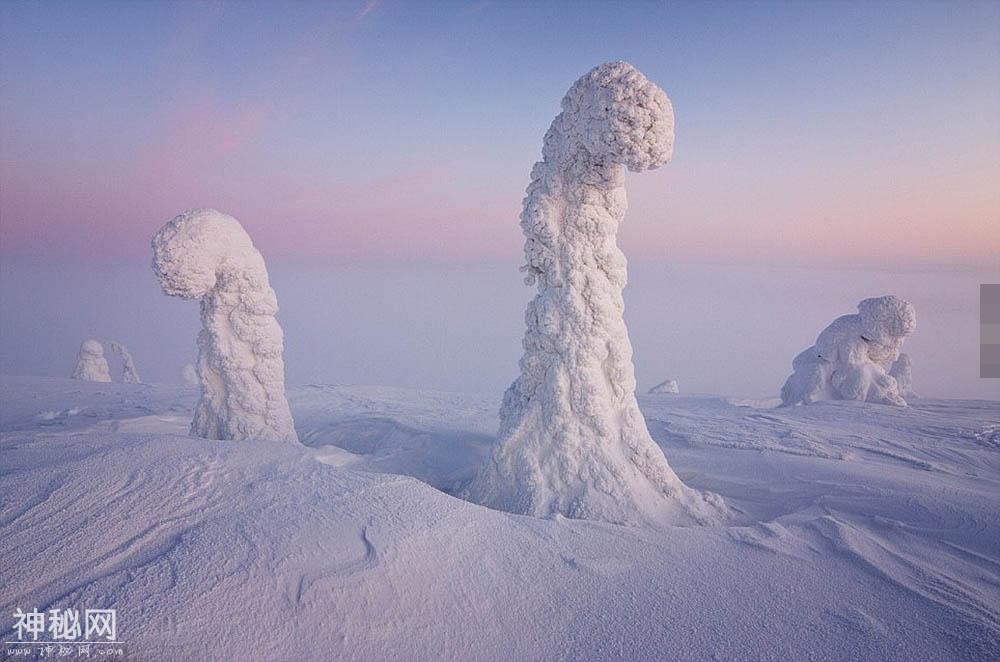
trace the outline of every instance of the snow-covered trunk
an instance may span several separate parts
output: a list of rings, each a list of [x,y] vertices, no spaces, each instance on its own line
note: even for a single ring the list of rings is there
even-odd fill
[[[133,358],[129,350],[122,343],[112,342],[111,345],[113,351],[118,354],[122,362],[122,383],[137,384],[141,383]]]
[[[627,206],[624,185],[625,163],[638,170],[659,165],[667,160],[672,139],[672,117],[667,97],[627,63],[612,63],[593,70],[572,88],[546,136],[542,160],[534,165],[521,218],[529,283],[537,283],[538,295],[528,304],[520,376],[505,393],[500,414],[499,444],[468,490],[471,498],[496,508],[540,516],[560,515],[622,523],[702,523],[719,519],[725,508],[719,496],[699,493],[682,484],[651,437],[636,401],[632,350],[624,320],[623,290],[627,279],[626,261],[615,240]],[[638,138],[654,144],[637,146],[614,135],[579,135],[600,128],[580,123],[576,105],[593,106],[608,114],[624,95],[625,102],[646,103],[645,114],[626,107],[615,119],[630,111],[647,122],[622,120],[631,127],[639,126]],[[586,144],[595,140],[616,143],[598,151]],[[576,98],[592,92],[596,99]],[[578,88],[597,85],[597,91]]]
[[[297,441],[290,410],[284,394],[283,333],[274,315],[277,309],[276,297],[270,287],[234,270],[219,271],[217,288],[201,300],[201,318],[203,327],[198,336],[199,355],[197,369],[202,392],[192,423],[192,434],[211,439],[272,439]]]

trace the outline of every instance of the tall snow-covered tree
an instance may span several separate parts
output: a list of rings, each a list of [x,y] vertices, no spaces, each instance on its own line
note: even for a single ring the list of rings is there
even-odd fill
[[[570,88],[543,141],[542,160],[534,165],[521,216],[528,285],[537,285],[537,296],[528,304],[520,375],[504,394],[497,447],[468,489],[472,499],[495,508],[539,516],[555,515],[633,524],[709,523],[724,517],[725,507],[719,496],[690,489],[681,482],[650,435],[636,400],[632,350],[623,316],[627,261],[616,243],[616,233],[626,211],[624,170],[641,171],[662,166],[672,156],[674,119],[668,95],[627,62],[610,62],[594,68]]]

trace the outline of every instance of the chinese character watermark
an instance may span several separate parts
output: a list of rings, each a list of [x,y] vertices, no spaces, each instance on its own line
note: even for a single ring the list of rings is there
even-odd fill
[[[117,609],[84,609],[81,621],[81,610],[56,608],[41,612],[36,608],[29,611],[17,608],[12,615],[15,620],[13,631],[18,639],[4,642],[7,657],[30,656],[42,658],[67,656],[90,657],[93,651],[102,656],[124,656],[124,649],[110,645],[123,643],[117,640]]]

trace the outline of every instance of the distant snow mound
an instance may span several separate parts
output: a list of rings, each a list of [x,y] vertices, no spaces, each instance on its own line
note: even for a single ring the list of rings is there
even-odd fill
[[[194,386],[199,384],[199,381],[197,371],[193,364],[187,364],[182,368],[181,375],[182,379],[185,384]]]
[[[679,389],[678,382],[672,379],[668,379],[649,389],[648,393],[653,394],[679,394]]]
[[[707,523],[720,520],[727,509],[719,496],[690,489],[681,482],[650,435],[636,401],[632,350],[624,321],[622,291],[627,279],[626,260],[616,243],[616,233],[627,209],[624,170],[640,171],[658,167],[670,160],[673,144],[673,110],[667,95],[630,64],[618,61],[600,65],[575,82],[562,101],[562,111],[552,123],[544,139],[542,160],[534,165],[521,216],[525,245],[527,284],[537,284],[538,294],[528,305],[520,376],[506,391],[500,413],[499,442],[467,491],[471,499],[498,509],[544,517],[555,515],[630,524]]]
[[[102,382],[112,382],[109,366],[105,357],[102,344],[97,339],[89,338],[82,343],[78,352],[77,363],[72,375],[73,379],[85,381]]]
[[[899,357],[892,365],[889,373],[896,381],[900,395],[905,398],[918,398],[913,389],[912,362],[908,354],[904,353],[900,353]]]
[[[275,317],[278,307],[263,258],[239,222],[234,218],[211,209],[199,209],[186,212],[169,221],[153,238],[153,268],[166,294],[188,299],[200,299],[202,327],[198,337],[199,357],[198,376],[202,391],[191,428],[192,434],[209,439],[298,441],[284,390],[283,332]]]
[[[137,384],[141,383],[133,358],[127,347],[120,343],[112,342],[111,345],[112,350],[119,356],[122,362],[122,383]]]
[[[914,306],[904,300],[892,295],[862,300],[858,305],[859,313],[838,317],[819,335],[814,346],[800,353],[793,361],[793,373],[786,381],[781,391],[782,403],[786,406],[823,400],[854,400],[901,406],[907,405],[899,385],[890,371],[900,355],[900,349],[905,338],[912,333],[916,325]]]

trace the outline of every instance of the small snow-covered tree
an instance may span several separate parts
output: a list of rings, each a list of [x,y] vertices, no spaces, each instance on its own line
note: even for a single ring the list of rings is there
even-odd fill
[[[898,358],[892,365],[889,373],[896,381],[900,395],[904,398],[914,398],[918,397],[913,389],[912,362],[908,354],[904,353],[900,353]]]
[[[182,368],[181,375],[184,383],[188,385],[198,385],[199,381],[197,371],[193,364],[187,364]]]
[[[193,435],[211,439],[298,441],[284,390],[283,334],[275,316],[278,308],[263,258],[239,222],[234,218],[211,209],[199,209],[186,212],[169,221],[153,238],[153,267],[166,294],[189,299],[200,299],[202,327],[198,337],[198,376],[202,391],[191,428]]]
[[[84,341],[80,347],[77,359],[77,363],[72,375],[73,379],[85,381],[104,382],[111,382],[110,370],[105,356],[102,344],[95,339],[91,338]]]
[[[815,345],[798,354],[793,361],[793,374],[788,377],[780,395],[785,406],[824,400],[854,400],[901,406],[907,405],[896,379],[888,373],[899,356],[903,340],[915,330],[916,318],[913,306],[905,300],[891,295],[865,299],[858,304],[859,313],[838,317],[818,336]]]
[[[504,395],[497,446],[468,489],[469,498],[499,509],[539,516],[559,515],[621,523],[705,523],[720,519],[726,510],[719,496],[692,490],[679,480],[649,433],[636,401],[632,351],[623,317],[623,289],[626,283],[626,260],[616,243],[616,233],[626,211],[624,170],[642,171],[660,166],[671,158],[674,126],[671,104],[666,94],[627,62],[612,62],[598,66],[577,81],[562,100],[562,110],[545,135],[541,161],[535,163],[520,219],[525,241],[527,284],[537,284],[537,294],[527,307],[521,374]]]
[[[141,383],[133,358],[127,347],[120,343],[112,342],[111,345],[112,350],[119,356],[122,362],[122,383],[137,384]]]

